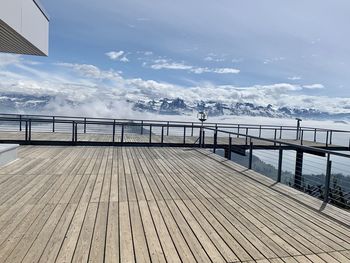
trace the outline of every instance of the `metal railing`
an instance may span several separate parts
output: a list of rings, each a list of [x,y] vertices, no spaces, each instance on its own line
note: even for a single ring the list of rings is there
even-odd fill
[[[201,139],[202,147],[206,147],[205,142],[205,133],[210,132],[214,133],[213,153],[217,153],[219,148],[224,149],[223,155],[228,159],[239,163],[249,169],[254,170],[269,177],[279,183],[283,183],[303,192],[323,200],[327,203],[331,203],[335,205],[346,209],[350,209],[350,155],[343,153],[302,145],[298,145],[273,139],[263,138],[246,134],[241,134],[212,128],[204,127],[202,131]],[[244,138],[246,147],[242,148],[242,145],[235,145],[235,140],[238,136]],[[226,146],[218,145],[216,140],[220,137],[226,137]],[[273,150],[260,147],[262,145],[275,145]]]
[[[126,127],[133,126],[134,135],[137,128],[142,136],[149,129],[156,127],[162,127],[166,129],[165,136],[173,136],[190,137],[198,135],[201,124],[200,122],[172,121],[150,120],[97,118],[74,116],[27,115],[15,114],[0,114],[0,131],[17,131],[21,132],[25,131],[25,124],[30,125],[31,129],[27,132],[31,133],[32,129],[38,132],[66,133],[73,132],[73,123],[77,124],[76,129],[76,134],[107,134],[114,137],[113,132],[120,132],[122,124]],[[213,123],[207,122],[204,127],[218,129],[236,133],[238,138],[248,135],[256,136],[260,138],[268,138],[276,140],[299,140],[301,145],[306,141],[322,144],[327,147],[333,144],[344,147],[350,147],[350,131],[326,129],[322,128],[302,127],[298,129],[294,126],[261,125],[245,124],[219,123]],[[159,136],[161,128],[156,128]],[[76,136],[78,142],[80,136]]]
[[[120,145],[139,146],[203,147],[213,149],[214,152],[223,151],[226,158],[239,162],[248,168],[257,171],[270,177],[277,181],[324,200],[346,208],[350,207],[350,155],[333,151],[331,149],[349,151],[349,132],[345,131],[303,127],[299,128],[288,126],[252,125],[220,123],[206,123],[204,127],[200,122],[187,122],[96,118],[59,116],[29,115],[0,114],[0,142],[27,144],[52,145],[101,145],[116,146]],[[335,138],[335,134],[342,134],[345,141],[344,146],[337,147],[331,144]]]

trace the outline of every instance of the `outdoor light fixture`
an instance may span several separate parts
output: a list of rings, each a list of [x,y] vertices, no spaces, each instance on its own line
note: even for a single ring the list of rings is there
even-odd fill
[[[203,122],[207,120],[208,116],[208,114],[204,111],[200,111],[199,113],[198,111],[197,118],[200,119],[198,120],[202,122],[202,126],[203,124]]]

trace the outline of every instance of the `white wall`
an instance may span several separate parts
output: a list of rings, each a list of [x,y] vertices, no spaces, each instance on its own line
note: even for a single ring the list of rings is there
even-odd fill
[[[33,0],[0,0],[0,19],[4,21],[8,25],[25,38],[31,43],[48,56],[48,48],[49,22],[34,2]]]

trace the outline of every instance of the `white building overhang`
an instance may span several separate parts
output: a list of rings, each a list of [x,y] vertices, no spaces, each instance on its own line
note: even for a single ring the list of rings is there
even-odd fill
[[[23,54],[34,55],[47,56],[49,48],[49,17],[38,0],[0,0],[0,52]]]

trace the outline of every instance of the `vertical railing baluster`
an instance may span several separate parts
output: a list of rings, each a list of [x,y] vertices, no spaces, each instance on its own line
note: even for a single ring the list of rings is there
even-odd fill
[[[194,123],[192,121],[191,133],[191,137],[193,137],[194,131]]]
[[[274,146],[276,146],[277,134],[277,129],[275,129],[274,132]]]
[[[167,136],[169,136],[169,120],[167,123]]]
[[[202,134],[203,132],[202,143],[202,148],[205,148],[205,132],[203,128]]]
[[[78,123],[75,123],[75,142],[79,141],[78,140]]]
[[[88,119],[84,118],[84,134],[86,134],[87,126],[87,120]],[[115,122],[115,121],[114,120],[114,122]]]
[[[115,128],[116,122],[114,119],[113,123],[113,127],[112,131],[113,129],[112,141],[114,144],[115,140]],[[84,134],[85,132],[85,124],[84,126]]]
[[[303,145],[304,134],[304,130],[302,130],[301,133],[301,145]]]
[[[75,133],[75,123],[76,122],[72,121],[72,143],[74,143]]]
[[[185,146],[186,142],[186,126],[184,126],[183,140],[183,143]]]
[[[53,116],[52,121],[52,132],[55,133],[55,116]]]
[[[248,169],[252,169],[252,165],[253,153],[253,143],[251,139],[250,138],[250,143],[249,158],[249,162]]]
[[[259,138],[261,138],[262,132],[262,125],[260,125],[259,128]]]
[[[218,132],[217,125],[214,133],[214,141],[213,148],[213,152],[216,153],[217,143],[217,138]]]
[[[121,126],[121,143],[124,143],[124,123],[122,123]]]
[[[314,141],[316,144],[317,138],[317,130],[315,127],[314,132]]]
[[[19,125],[19,131],[22,131],[22,115],[19,115],[19,120],[20,118]]]
[[[227,157],[230,161],[231,160],[231,156],[232,142],[232,138],[233,137],[229,136],[229,143]]]
[[[281,183],[279,182],[281,182],[282,172],[283,156],[283,149],[281,148],[281,144],[280,146],[279,152],[278,167],[277,182]]]
[[[282,139],[282,133],[283,127],[281,125],[280,130],[280,134],[279,139]]]
[[[152,124],[150,124],[149,138],[149,142],[151,145],[152,141]]]
[[[164,140],[164,127],[162,124],[161,137],[161,143],[163,146]]]
[[[245,144],[247,147],[248,143],[248,135],[249,131],[247,127],[246,129],[246,133],[245,140]]]
[[[32,121],[33,120],[29,119],[29,126],[28,131],[29,129],[28,134],[28,140],[30,143],[31,139],[31,131]]]
[[[25,140],[27,143],[28,139],[28,120],[26,120],[25,123]]]
[[[332,141],[333,135],[333,130],[331,130],[330,133],[330,140],[329,144],[332,145],[332,143],[333,139]]]
[[[330,161],[330,153],[328,153],[327,158],[327,168],[325,182],[325,189],[324,198],[324,202],[328,202],[329,201],[330,183],[331,175],[332,161]]]
[[[326,138],[326,147],[328,147],[329,136],[329,132],[327,129]]]
[[[241,137],[240,136],[240,124],[238,124],[237,129],[237,138]]]
[[[141,135],[143,135],[143,119],[141,122]]]

